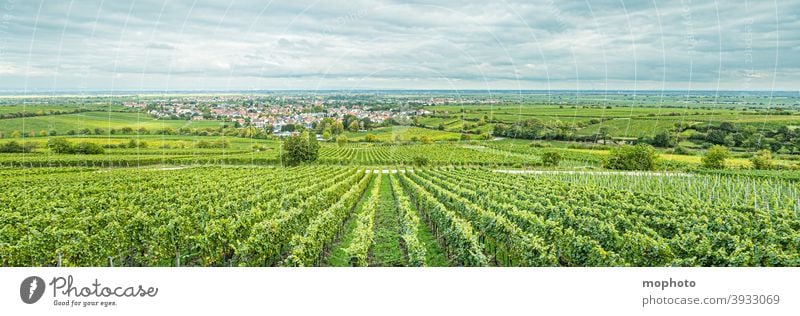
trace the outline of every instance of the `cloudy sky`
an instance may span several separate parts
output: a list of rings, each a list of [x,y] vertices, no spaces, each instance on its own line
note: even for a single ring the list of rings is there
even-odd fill
[[[51,90],[215,90],[274,89],[539,89],[800,90],[800,1],[627,1],[446,0],[442,1],[224,0],[207,1],[121,0],[0,0],[0,90],[44,91]]]

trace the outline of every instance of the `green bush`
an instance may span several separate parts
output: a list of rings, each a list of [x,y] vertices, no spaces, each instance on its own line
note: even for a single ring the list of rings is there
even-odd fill
[[[619,170],[654,170],[656,165],[657,155],[655,149],[650,145],[641,143],[633,146],[625,145],[612,149],[610,155],[604,164],[604,168]]]
[[[65,154],[72,153],[72,144],[64,138],[52,138],[48,140],[47,147],[54,153],[61,153]]]
[[[530,143],[530,147],[539,148],[547,148],[551,147],[551,144],[546,142],[543,142],[535,141]]]
[[[773,169],[774,167],[773,159],[771,151],[765,149],[757,152],[750,160],[754,169],[764,170]]]
[[[303,131],[302,133],[291,136],[287,138],[283,145],[284,152],[281,157],[281,160],[286,164],[292,166],[302,163],[315,161],[318,157],[319,145],[314,134],[308,133],[307,131]]]
[[[367,142],[378,142],[379,140],[377,136],[372,134],[367,134],[364,139]]]
[[[683,155],[692,155],[693,153],[692,151],[685,147],[681,146],[678,146],[674,148],[673,152],[674,154]]]
[[[552,152],[544,152],[541,157],[542,163],[544,166],[553,167],[558,166],[561,160],[562,160],[562,156],[560,153],[551,151]]]
[[[0,145],[0,153],[27,153],[32,152],[35,148],[35,143],[27,143],[21,144],[15,141],[10,141],[10,142]]]
[[[336,138],[336,142],[338,146],[343,146],[347,144],[348,142],[348,141],[347,137],[343,136],[339,136]]]
[[[104,150],[101,146],[95,143],[87,142],[80,142],[73,146],[72,153],[77,154],[103,154]]]
[[[709,169],[725,169],[725,160],[730,157],[730,152],[727,147],[719,145],[714,145],[707,150],[706,154],[702,158],[702,167]]]
[[[63,138],[53,138],[49,140],[47,145],[53,153],[66,154],[102,154],[105,152],[104,148],[100,145],[95,143],[87,142],[82,142],[74,145],[70,142]]]
[[[421,167],[421,166],[425,166],[429,164],[429,160],[427,157],[419,156],[414,156],[412,160],[413,165]]]

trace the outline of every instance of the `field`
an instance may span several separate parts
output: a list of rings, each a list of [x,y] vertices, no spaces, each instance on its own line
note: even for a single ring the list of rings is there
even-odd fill
[[[219,122],[211,121],[156,120],[149,115],[142,113],[116,112],[101,112],[86,112],[74,114],[54,115],[6,119],[0,119],[0,132],[10,135],[14,131],[36,132],[45,131],[55,130],[61,136],[71,130],[77,132],[83,129],[91,129],[100,128],[107,132],[111,129],[118,129],[126,127],[135,129],[144,128],[151,130],[166,128],[179,128],[183,127],[192,128],[216,128],[220,126]]]
[[[194,133],[186,129],[159,136],[155,131],[167,128],[220,128],[221,121],[157,120],[145,113],[122,108],[119,102],[99,99],[96,108],[79,104],[3,105],[0,119],[1,147],[0,160],[0,266],[285,266],[346,267],[550,266],[571,267],[598,266],[800,266],[800,180],[798,162],[800,116],[790,110],[771,116],[751,98],[730,99],[724,106],[710,107],[711,99],[699,98],[685,104],[678,97],[661,104],[653,96],[616,96],[601,103],[597,100],[570,101],[566,96],[517,104],[510,95],[503,95],[497,105],[440,105],[423,107],[431,114],[412,116],[400,112],[393,124],[374,125],[370,131],[341,133],[348,141],[320,140],[314,157],[294,167],[286,157],[293,140],[311,146],[316,136],[286,138],[229,126],[221,133]],[[671,130],[682,123],[691,123],[671,145],[652,147],[652,166],[621,172],[607,163],[620,142]],[[532,126],[550,131],[567,128],[572,135],[522,139],[510,134],[490,135],[496,125],[509,124],[536,118],[545,123]],[[717,171],[701,164],[713,140],[730,145],[732,153]],[[221,101],[203,95],[208,107],[224,112],[217,102],[251,106],[253,102],[277,102],[269,97]],[[759,171],[753,153],[770,148],[771,164]],[[59,151],[58,139],[99,151]],[[151,133],[110,134],[110,130],[147,128]],[[603,126],[611,141],[595,139]],[[33,116],[19,118],[33,108],[41,111]],[[238,118],[258,110],[243,109]],[[317,111],[303,119],[320,118]],[[318,103],[316,96],[301,102]],[[180,95],[170,102],[186,102]]]
[[[413,139],[418,139],[424,136],[428,137],[433,141],[455,141],[460,139],[460,134],[451,132],[433,130],[409,126],[394,126],[379,128],[369,131],[363,132],[348,132],[344,134],[349,140],[358,141],[363,141],[368,134],[374,135],[379,142],[409,141]]]
[[[111,147],[101,155],[84,155],[56,154],[47,149],[47,137],[28,138],[24,141],[36,144],[36,152],[23,154],[0,154],[0,167],[35,166],[61,167],[68,166],[136,166],[160,164],[174,165],[193,164],[240,164],[281,165],[278,159],[281,149],[281,142],[276,140],[218,136],[140,135],[116,135],[102,136],[89,135],[63,137],[70,142],[88,142]],[[453,142],[443,141],[430,144],[412,143],[349,143],[342,146],[329,142],[323,142],[317,163],[329,165],[385,166],[404,165],[413,165],[414,158],[423,157],[432,165],[501,166],[520,168],[539,167],[541,155],[546,152],[559,152],[563,158],[559,169],[601,169],[602,161],[609,155],[609,150],[599,145],[585,149],[567,148],[568,143],[549,142],[553,147],[542,148],[530,146],[532,142],[523,140],[502,140],[498,141],[461,141]],[[658,170],[682,170],[697,167],[701,162],[701,156],[660,153],[659,159],[662,163]],[[752,167],[748,158],[728,158],[726,164],[733,169],[746,169]],[[200,143],[216,143],[222,141],[228,145],[224,148],[200,148]],[[145,148],[117,148],[128,143],[132,140],[145,144]],[[789,166],[796,165],[795,161],[776,159],[777,164]],[[1,145],[14,140],[0,140]],[[426,131],[416,127],[413,131]]]
[[[679,107],[675,105],[668,107],[610,104],[614,107],[595,106],[559,106],[536,104],[499,105],[493,106],[453,105],[428,107],[436,113],[419,120],[420,124],[432,129],[438,128],[440,124],[444,124],[445,130],[459,132],[465,123],[474,123],[483,118],[488,119],[489,124],[477,128],[481,132],[488,132],[494,123],[510,124],[531,119],[537,119],[547,122],[559,121],[575,127],[577,135],[585,136],[597,134],[602,127],[606,127],[612,137],[634,137],[651,136],[670,129],[677,123],[690,124],[718,124],[722,122],[730,122],[744,126],[749,125],[761,128],[767,127],[774,128],[781,126],[800,126],[800,115],[771,115],[759,112],[721,108],[713,109],[693,107]]]
[[[76,266],[444,266],[796,266],[800,264],[800,226],[797,183],[771,179],[754,180],[744,177],[721,175],[694,175],[688,178],[639,175],[597,175],[583,174],[513,175],[472,168],[368,169],[356,167],[310,166],[293,168],[259,167],[214,167],[113,169],[53,168],[2,171],[0,204],[7,206],[0,216],[0,266],[50,266],[55,265]]]

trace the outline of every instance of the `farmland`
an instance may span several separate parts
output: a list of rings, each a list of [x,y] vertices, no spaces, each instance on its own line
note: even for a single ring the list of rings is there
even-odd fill
[[[660,101],[651,95],[572,99],[562,94],[547,98],[537,95],[470,96],[471,102],[419,105],[432,99],[408,94],[351,96],[287,94],[279,97],[266,95],[111,97],[32,99],[24,107],[11,98],[1,99],[0,135],[0,266],[243,266],[327,267],[554,266],[800,266],[799,116],[794,98],[782,99],[784,110],[764,106],[762,97],[673,97]],[[372,102],[381,105],[371,109],[361,106]],[[634,160],[611,164],[621,157]]]
[[[603,127],[608,128],[611,135],[617,137],[632,137],[651,136],[670,129],[677,123],[693,125],[726,122],[763,127],[785,125],[800,126],[800,115],[772,115],[755,111],[728,109],[723,108],[717,109],[669,107],[646,107],[629,105],[613,106],[555,106],[536,104],[518,105],[478,106],[436,106],[428,108],[435,113],[419,120],[421,124],[429,128],[438,128],[441,123],[446,131],[462,131],[464,123],[474,123],[482,119],[488,121],[488,125],[473,127],[482,133],[489,130],[492,123],[500,123],[511,124],[525,120],[536,119],[546,122],[558,121],[576,127],[576,135],[595,135]]]
[[[84,129],[93,130],[97,128],[107,131],[111,129],[131,128],[135,130],[141,128],[151,129],[172,128],[196,128],[219,127],[219,122],[208,121],[190,122],[178,120],[157,120],[146,114],[125,112],[105,112],[94,111],[82,113],[6,119],[0,120],[0,131],[10,135],[14,130],[39,133],[41,131],[55,131],[60,135],[66,134],[70,131],[77,132]]]
[[[771,179],[759,180],[727,175],[695,175],[691,179],[637,176],[551,175],[547,176],[503,175],[481,168],[437,168],[374,170],[357,167],[307,166],[291,168],[269,167],[195,167],[164,170],[160,168],[111,169],[57,168],[0,171],[5,180],[0,186],[4,210],[0,215],[0,264],[7,266],[46,266],[58,264],[73,266],[338,266],[740,266],[797,266],[800,262],[800,227],[797,183]]]

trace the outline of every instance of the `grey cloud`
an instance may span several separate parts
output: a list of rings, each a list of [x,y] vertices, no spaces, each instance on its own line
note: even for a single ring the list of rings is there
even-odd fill
[[[4,89],[128,89],[153,88],[192,89],[289,88],[294,89],[345,88],[356,83],[363,88],[453,88],[481,88],[530,89],[590,87],[627,88],[635,86],[675,89],[720,87],[734,89],[747,79],[749,89],[775,89],[797,90],[800,59],[794,58],[800,45],[800,4],[795,1],[749,2],[747,7],[736,1],[701,2],[649,1],[540,1],[512,0],[494,1],[360,1],[306,0],[300,1],[210,0],[66,1],[17,1],[12,9],[0,8],[0,13],[13,17],[0,34],[0,69],[4,70],[0,82]]]

